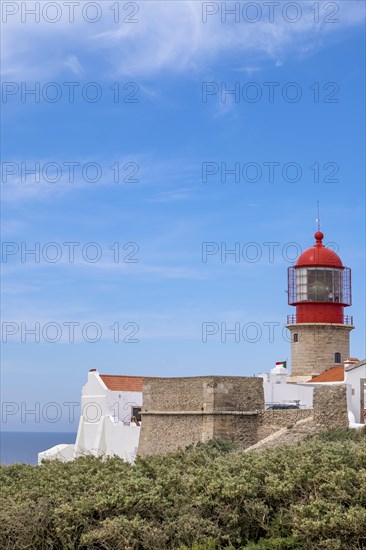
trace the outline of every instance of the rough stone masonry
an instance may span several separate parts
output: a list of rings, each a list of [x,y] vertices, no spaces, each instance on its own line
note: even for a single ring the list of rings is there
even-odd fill
[[[347,385],[331,385],[329,386],[320,386],[315,388],[314,393],[314,399],[313,403],[314,409],[314,423],[326,429],[339,428],[345,428],[349,426],[347,404]]]
[[[240,443],[243,449],[251,446],[282,428],[307,418],[312,421],[307,428],[312,432],[314,427],[321,431],[331,428],[348,428],[347,395],[347,385],[318,386],[314,390],[314,409],[300,410],[264,411],[264,400],[263,382],[261,378],[243,377],[207,376],[203,377],[145,379],[143,388],[142,422],[138,453],[141,456],[162,454],[200,442],[205,442],[211,439],[221,439]]]
[[[207,441],[211,439],[223,439],[239,443],[248,448],[258,441],[258,431],[260,423],[260,414],[264,408],[264,399],[263,382],[261,378],[247,377],[207,376],[205,377],[173,378],[163,378],[145,379],[143,387],[142,422],[138,453],[141,456],[167,453],[194,443]]]

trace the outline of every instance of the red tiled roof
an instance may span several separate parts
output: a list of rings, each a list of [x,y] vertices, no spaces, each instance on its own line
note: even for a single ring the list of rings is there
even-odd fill
[[[116,391],[143,392],[143,382],[144,378],[148,378],[150,377],[135,376],[113,375],[106,375],[100,374],[99,376],[105,384],[109,390]]]
[[[345,366],[341,365],[332,368],[316,376],[310,380],[306,381],[309,383],[318,383],[327,382],[343,382],[344,380],[344,367]]]

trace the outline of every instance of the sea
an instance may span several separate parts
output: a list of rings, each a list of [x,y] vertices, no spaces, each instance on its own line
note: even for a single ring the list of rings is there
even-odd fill
[[[70,432],[19,432],[4,431],[0,433],[0,463],[6,465],[11,465],[17,463],[21,463],[37,465],[38,461],[38,453],[48,449],[58,444],[67,443],[75,443],[76,437],[76,433]]]

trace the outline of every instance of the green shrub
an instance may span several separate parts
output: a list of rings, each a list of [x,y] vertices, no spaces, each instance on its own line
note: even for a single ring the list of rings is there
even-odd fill
[[[362,433],[354,437],[348,431],[319,436],[300,445],[271,449],[258,453],[244,453],[234,445],[216,441],[198,445],[168,455],[138,459],[133,466],[117,458],[104,459],[84,457],[68,463],[47,462],[38,467],[19,465],[0,468],[0,549],[147,550],[221,550],[238,549],[253,550],[328,549],[353,550],[366,548],[366,446]]]
[[[315,436],[319,440],[327,442],[344,441],[352,441],[359,442],[366,441],[366,426],[359,429],[347,429],[341,428],[337,429],[333,428],[320,433]]]

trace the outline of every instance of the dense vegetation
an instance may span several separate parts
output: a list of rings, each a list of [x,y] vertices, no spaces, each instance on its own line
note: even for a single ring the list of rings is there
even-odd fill
[[[366,549],[366,447],[365,434],[347,431],[329,433],[296,446],[255,453],[243,453],[232,445],[219,442],[200,445],[166,456],[138,460],[134,467],[116,458],[105,460],[88,457],[69,463],[45,463],[40,467],[25,465],[2,466],[0,470],[1,496],[0,527],[0,549],[30,549],[181,550],[215,550],[219,548],[256,550],[323,549]]]

